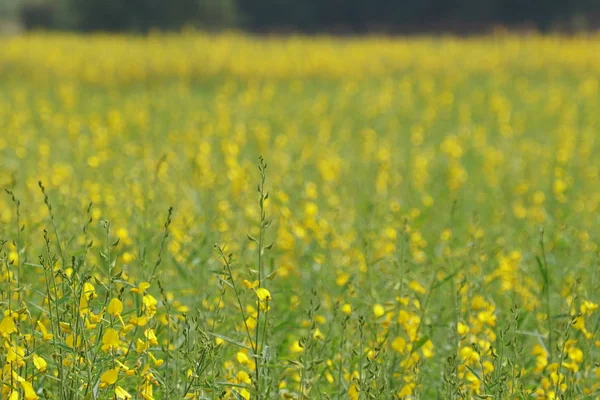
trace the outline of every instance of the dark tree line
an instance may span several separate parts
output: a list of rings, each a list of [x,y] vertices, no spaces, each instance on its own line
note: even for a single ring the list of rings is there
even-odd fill
[[[565,27],[584,29],[593,27],[600,19],[600,0],[349,0],[101,0],[33,0],[21,9],[21,17],[26,27],[31,28],[37,27],[88,31],[147,32],[152,29],[175,30],[191,25],[205,29],[240,28],[256,32],[358,33],[371,32],[439,32],[444,31],[469,32],[485,30],[494,25],[513,27],[527,26],[541,30]]]

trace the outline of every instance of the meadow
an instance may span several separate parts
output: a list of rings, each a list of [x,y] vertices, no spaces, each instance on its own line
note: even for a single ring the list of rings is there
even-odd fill
[[[599,274],[600,136],[600,37],[496,36],[469,39],[416,37],[412,38],[249,37],[238,34],[209,35],[187,32],[176,35],[152,34],[148,37],[41,34],[0,38],[0,316],[1,398],[24,399],[600,399]]]

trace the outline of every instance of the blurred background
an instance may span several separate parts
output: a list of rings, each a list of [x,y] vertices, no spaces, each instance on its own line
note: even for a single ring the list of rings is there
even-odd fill
[[[191,27],[207,30],[238,29],[260,33],[315,33],[348,34],[377,33],[391,34],[448,33],[461,34],[484,33],[495,30],[576,32],[596,29],[600,24],[600,0],[347,0],[93,0],[0,0],[0,29],[5,32],[41,29],[143,33],[156,29],[175,30]]]

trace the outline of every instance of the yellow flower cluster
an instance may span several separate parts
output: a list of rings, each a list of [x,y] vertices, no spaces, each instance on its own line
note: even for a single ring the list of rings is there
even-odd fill
[[[517,36],[413,38],[251,37],[233,33],[217,35],[187,32],[137,37],[102,35],[35,34],[0,38],[0,188],[0,285],[0,397],[9,399],[66,398],[144,399],[367,398],[532,398],[599,398],[598,273],[599,151],[600,37]]]

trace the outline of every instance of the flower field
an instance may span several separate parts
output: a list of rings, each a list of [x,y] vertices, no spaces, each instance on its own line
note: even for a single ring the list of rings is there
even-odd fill
[[[37,34],[0,39],[0,398],[13,399],[600,399],[600,156],[600,37],[397,38],[257,37],[229,34],[213,36],[188,32],[177,35],[152,34],[148,37]]]

